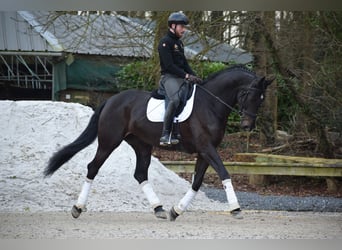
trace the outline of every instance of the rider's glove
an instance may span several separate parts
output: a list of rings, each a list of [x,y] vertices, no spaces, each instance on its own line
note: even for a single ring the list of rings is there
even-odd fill
[[[187,78],[185,79],[192,83],[198,84],[202,83],[202,79],[196,76],[188,74]]]

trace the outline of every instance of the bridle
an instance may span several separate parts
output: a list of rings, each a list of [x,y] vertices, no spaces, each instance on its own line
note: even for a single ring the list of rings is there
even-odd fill
[[[243,99],[242,101],[238,101],[241,107],[240,108],[240,116],[242,116],[242,114],[245,114],[253,118],[254,120],[257,116],[258,115],[248,112],[246,106],[246,101],[248,96],[250,92],[250,91],[259,92],[263,93],[263,91],[257,88],[253,87],[250,87],[242,89],[239,93],[238,99]]]
[[[242,117],[244,115],[248,115],[254,119],[258,116],[256,114],[248,112],[246,109],[246,100],[250,92],[250,91],[254,91],[263,92],[263,91],[257,88],[253,87],[248,87],[243,89],[239,91],[238,101],[240,108],[240,110],[237,109],[228,104],[219,97],[213,94],[212,92],[205,88],[200,85],[198,85],[196,86],[200,88],[203,90],[208,94],[214,98],[219,102],[231,110],[237,113]],[[240,99],[244,98],[243,99],[243,100]]]

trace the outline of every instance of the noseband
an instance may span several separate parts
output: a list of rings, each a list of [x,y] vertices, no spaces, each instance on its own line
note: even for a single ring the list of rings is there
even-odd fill
[[[242,89],[239,93],[238,99],[239,104],[241,103],[240,107],[240,111],[239,112],[240,116],[245,115],[247,115],[253,118],[254,120],[257,116],[258,115],[249,112],[245,109],[247,109],[245,104],[248,96],[251,91],[257,92],[261,92],[262,93],[263,91],[259,89],[252,87],[247,87],[249,88]]]

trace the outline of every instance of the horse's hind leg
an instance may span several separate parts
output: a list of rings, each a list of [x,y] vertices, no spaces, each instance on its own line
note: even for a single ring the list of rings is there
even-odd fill
[[[167,219],[167,214],[162,205],[157,195],[154,191],[152,185],[148,181],[148,170],[151,160],[151,156],[152,146],[145,143],[138,138],[132,135],[131,135],[124,139],[131,145],[135,152],[136,156],[136,167],[134,177],[140,185],[146,197],[154,211],[155,217],[163,219]]]
[[[80,217],[81,212],[86,211],[86,205],[88,197],[92,183],[100,168],[115,148],[121,143],[122,139],[120,138],[113,139],[113,137],[106,135],[110,137],[100,136],[98,142],[99,143],[96,154],[93,160],[88,164],[88,168],[87,177],[83,185],[77,201],[76,205],[74,205],[71,212],[73,217],[76,218]],[[112,140],[108,139],[112,138]]]

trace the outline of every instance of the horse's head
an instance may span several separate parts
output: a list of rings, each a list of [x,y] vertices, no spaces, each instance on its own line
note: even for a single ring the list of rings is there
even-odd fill
[[[267,86],[273,82],[274,78],[269,80],[265,79],[265,77],[256,77],[248,87],[244,87],[239,91],[238,96],[238,103],[240,108],[241,118],[241,128],[246,131],[250,131],[255,128],[255,122],[257,115],[258,110],[263,101],[265,97],[265,93]]]

